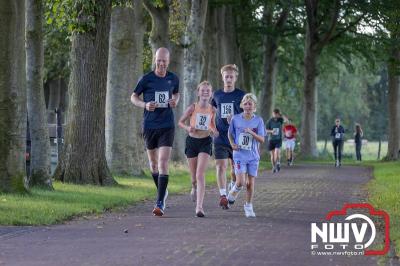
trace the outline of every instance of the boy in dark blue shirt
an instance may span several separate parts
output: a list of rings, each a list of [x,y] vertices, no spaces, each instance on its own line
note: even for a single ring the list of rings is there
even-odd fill
[[[155,60],[155,70],[143,76],[139,81],[131,97],[132,104],[144,109],[143,132],[150,168],[153,178],[158,190],[157,201],[153,211],[154,216],[161,216],[164,214],[165,200],[168,194],[167,188],[169,176],[168,175],[168,164],[172,148],[174,137],[174,118],[172,108],[176,107],[179,101],[179,78],[174,74],[167,71],[169,60],[169,51],[165,48],[160,48],[156,51]],[[143,100],[138,97],[143,93]]]
[[[220,206],[224,209],[228,209],[228,205],[226,185],[226,172],[228,161],[230,161],[231,167],[231,184],[233,184],[236,180],[234,172],[232,152],[233,152],[228,137],[228,132],[230,121],[233,115],[241,113],[243,111],[240,107],[240,104],[245,92],[239,89],[235,88],[235,84],[238,74],[238,69],[236,65],[232,64],[223,66],[221,69],[222,78],[224,83],[224,88],[215,92],[211,104],[217,109],[216,122],[216,127],[219,132],[219,136],[213,139],[216,163],[217,181],[220,194]]]

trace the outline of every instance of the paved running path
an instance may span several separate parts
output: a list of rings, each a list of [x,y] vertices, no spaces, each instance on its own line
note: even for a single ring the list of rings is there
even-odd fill
[[[171,196],[168,201],[168,207],[165,218],[151,217],[152,202],[145,202],[121,212],[104,214],[101,218],[80,219],[60,225],[45,227],[0,227],[0,265],[156,265],[338,265],[376,265],[378,258],[369,256],[310,256],[310,222],[321,222],[329,210],[340,209],[345,202],[357,203],[365,201],[365,192],[362,187],[371,177],[371,170],[366,168],[347,166],[337,169],[331,166],[299,165],[284,169],[276,175],[266,171],[256,180],[256,195],[254,203],[257,219],[244,218],[243,207],[243,192],[232,209],[225,211],[217,208],[217,189],[211,189],[207,191],[205,204],[206,218],[194,218],[194,203],[190,201],[188,195]]]

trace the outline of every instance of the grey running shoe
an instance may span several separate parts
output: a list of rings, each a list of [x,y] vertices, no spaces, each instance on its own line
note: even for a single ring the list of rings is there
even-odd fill
[[[276,168],[278,173],[280,171],[281,167],[280,168],[280,163],[277,163]]]

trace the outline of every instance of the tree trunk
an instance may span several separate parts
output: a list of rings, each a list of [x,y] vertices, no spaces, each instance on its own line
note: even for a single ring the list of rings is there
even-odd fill
[[[143,163],[144,145],[140,145],[137,140],[141,140],[141,125],[137,117],[141,118],[143,110],[136,108],[130,103],[129,99],[134,87],[142,73],[142,58],[137,58],[137,56],[142,54],[144,29],[142,10],[135,9],[142,9],[142,1],[136,1],[134,6],[135,11],[131,8],[127,8],[117,7],[113,9],[111,21],[108,76],[107,89],[106,112],[106,156],[108,164],[112,173],[120,175],[139,175],[143,173]]]
[[[389,128],[388,137],[388,149],[386,157],[387,160],[399,160],[400,142],[400,92],[399,88],[400,84],[399,74],[400,64],[400,49],[398,48],[393,50],[388,67],[388,109],[389,119],[388,130]]]
[[[265,6],[262,19],[264,27],[268,29],[263,38],[264,55],[263,60],[264,71],[263,84],[264,87],[261,92],[261,116],[264,120],[268,120],[271,116],[274,107],[275,95],[275,86],[277,67],[277,53],[279,37],[283,31],[283,26],[285,25],[288,15],[288,9],[283,9],[280,13],[278,19],[273,19],[274,15],[274,11],[276,7],[274,3],[270,3]],[[269,32],[272,30],[274,32]]]
[[[207,10],[208,0],[200,0],[192,2],[190,18],[185,33],[185,37],[188,47],[184,52],[184,67],[183,101],[183,108],[185,109],[196,100],[197,93],[196,92],[196,88],[201,78],[202,60],[201,56],[203,35]]]
[[[245,55],[242,54],[243,70],[242,69],[243,75],[243,83],[245,91],[248,92],[255,93],[254,83],[252,75],[252,66],[248,59]],[[262,110],[262,104],[260,107],[261,107]]]
[[[261,106],[260,115],[266,122],[271,116],[274,105],[275,91],[275,84],[277,64],[277,47],[276,40],[272,37],[268,36],[264,36],[264,50],[265,48],[263,61],[264,69],[264,87],[261,91],[260,96]]]
[[[26,176],[25,165],[25,156],[27,117],[25,79],[26,79],[24,42],[25,6],[25,0],[17,0],[13,1],[0,1],[0,34],[2,37],[0,39],[0,192],[20,192],[25,191],[24,178]]]
[[[220,70],[221,65],[219,61],[219,56],[220,51],[218,48],[219,43],[218,40],[218,25],[217,18],[218,14],[216,8],[211,7],[211,5],[207,5],[209,6],[207,13],[206,26],[206,32],[204,36],[204,51],[206,59],[205,62],[205,67],[203,71],[203,80],[208,80],[211,84],[214,90],[222,87],[222,84]]]
[[[28,180],[29,186],[37,186],[52,189],[52,183],[50,175],[50,143],[47,120],[47,115],[44,96],[43,79],[43,28],[42,24],[43,16],[43,5],[41,0],[26,0],[26,71],[28,103],[27,102],[31,144],[30,173]]]
[[[152,26],[149,39],[150,47],[151,45],[153,56],[156,51],[159,47],[165,47],[170,49],[169,30],[169,8],[167,4],[162,7],[154,7],[154,6],[151,0],[144,0],[143,2],[145,7],[148,11],[152,19]]]
[[[317,157],[317,147],[316,143],[317,139],[317,114],[316,110],[317,106],[317,90],[315,82],[317,74],[317,63],[319,52],[314,49],[314,43],[311,39],[311,34],[307,29],[306,36],[306,40],[304,62],[304,91],[302,104],[301,133],[301,144],[300,144],[302,156],[309,157]]]
[[[56,80],[51,80],[47,82],[49,90],[48,105],[47,118],[47,122],[51,124],[56,124],[56,119],[55,108],[59,108],[60,100],[61,88],[60,83],[60,79],[54,79]]]
[[[216,16],[216,20],[217,42],[217,46],[219,58],[218,59],[220,65],[218,66],[220,67],[229,63],[230,63],[228,57],[228,47],[229,47],[225,30],[226,29],[225,24],[226,6],[223,6],[215,8]]]
[[[110,25],[111,0],[107,1],[103,0],[92,3],[96,5],[96,13],[92,14],[95,18],[95,29],[87,31],[83,33],[75,33],[72,38],[71,61],[71,72],[69,86],[69,111],[65,136],[65,143],[61,159],[54,174],[55,178],[64,182],[83,184],[110,185],[117,183],[112,177],[108,168],[105,155],[105,111],[107,76],[108,47],[109,45],[108,40]],[[81,14],[83,19],[88,14]]]
[[[226,43],[223,45],[228,48],[224,51],[225,53],[225,59],[227,64],[235,64],[239,66],[237,55],[238,55],[238,50],[235,32],[235,23],[233,15],[232,6],[228,5],[223,8],[225,9],[224,10],[225,16],[221,18],[225,19],[224,20],[224,26],[222,34],[224,34],[224,39],[223,39]],[[240,68],[239,71],[243,71]],[[239,78],[238,76],[238,80],[239,82]]]

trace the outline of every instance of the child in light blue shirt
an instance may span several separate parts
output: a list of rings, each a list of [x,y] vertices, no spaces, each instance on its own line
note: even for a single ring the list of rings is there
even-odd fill
[[[246,201],[244,208],[246,217],[255,217],[255,214],[253,210],[252,201],[254,190],[254,180],[257,175],[260,157],[259,152],[259,144],[264,142],[266,131],[262,118],[254,114],[256,109],[257,99],[254,94],[248,93],[243,98],[239,107],[243,108],[243,113],[234,115],[230,124],[228,137],[233,150],[233,158],[235,169],[236,179],[236,183],[229,192],[228,196],[228,200],[231,205],[235,202],[237,196],[246,182],[246,176],[248,179],[248,184],[246,196]]]

